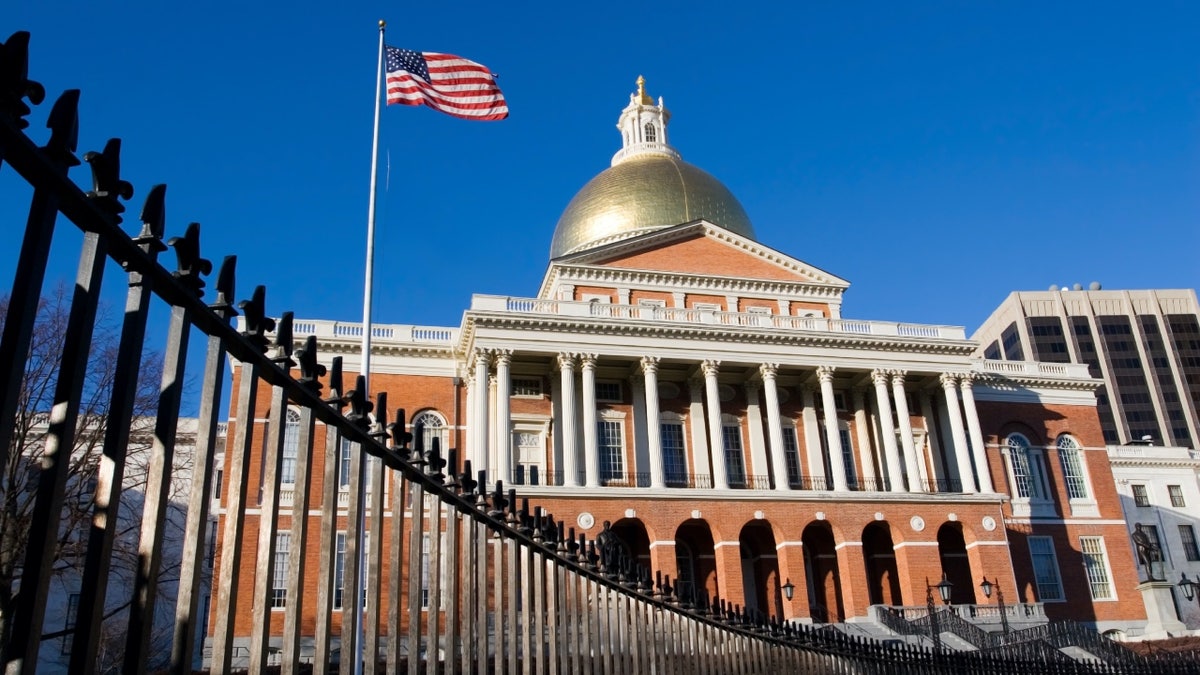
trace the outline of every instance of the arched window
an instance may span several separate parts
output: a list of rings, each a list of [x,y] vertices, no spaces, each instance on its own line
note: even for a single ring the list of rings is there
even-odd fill
[[[280,471],[280,484],[294,484],[296,477],[296,461],[298,450],[300,423],[300,413],[291,407],[286,410],[284,433],[284,440],[282,452],[282,461]]]
[[[438,439],[441,452],[444,458],[447,450],[447,428],[443,417],[435,411],[424,411],[415,416],[412,421],[411,427],[415,443],[419,442],[421,447],[426,453],[432,448],[433,440]]]
[[[1006,442],[1010,458],[1014,487],[1017,497],[1027,499],[1042,497],[1039,477],[1036,472],[1036,465],[1027,439],[1019,433],[1015,433],[1008,436]]]
[[[648,122],[644,126],[644,141],[650,143],[656,142],[656,130],[653,124]]]
[[[1061,434],[1057,440],[1057,447],[1069,498],[1074,499],[1088,499],[1087,483],[1084,471],[1079,444],[1070,434]]]

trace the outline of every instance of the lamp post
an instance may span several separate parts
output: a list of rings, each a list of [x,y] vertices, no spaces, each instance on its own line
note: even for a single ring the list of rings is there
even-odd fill
[[[794,597],[795,585],[790,582],[790,578],[789,577],[781,587],[782,592],[784,597],[789,604],[789,606],[785,616],[790,615],[791,611],[790,603]]]
[[[1197,597],[1197,587],[1200,586],[1197,582],[1189,580],[1185,573],[1181,573],[1181,579],[1178,585],[1181,589],[1186,600],[1190,601]]]
[[[1002,634],[1006,638],[1009,632],[1009,626],[1006,613],[1002,591],[997,580],[995,584],[987,580],[986,575],[980,585],[986,599],[990,599],[994,587],[997,595],[998,607],[1000,615]]]
[[[948,606],[950,603],[951,592],[953,584],[947,580],[945,573],[943,573],[943,579],[937,584],[931,585],[926,577],[927,589],[927,611],[930,621],[930,627],[931,635],[934,645],[935,652],[940,653],[942,650],[942,645],[940,637],[940,631],[938,627],[934,603],[933,590],[936,588],[944,604]]]

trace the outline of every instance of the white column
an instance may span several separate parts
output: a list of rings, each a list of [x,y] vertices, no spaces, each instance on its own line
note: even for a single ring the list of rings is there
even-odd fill
[[[759,369],[763,380],[763,388],[767,407],[768,431],[772,467],[775,479],[775,489],[779,491],[789,491],[789,485],[777,386],[777,364],[762,364]]]
[[[578,412],[575,397],[574,371],[577,358],[572,354],[560,353],[557,358],[561,374],[561,427],[563,466],[563,486],[576,487],[580,485],[578,474],[578,456],[576,422]]]
[[[813,388],[805,385],[802,389],[802,403],[803,407],[802,416],[804,426],[805,452],[807,463],[807,474],[811,480],[821,482],[825,480],[825,470],[820,440],[819,424],[815,408]],[[827,485],[823,488],[828,489]]]
[[[966,493],[974,493],[976,490],[972,474],[969,455],[967,447],[967,439],[963,423],[962,415],[958,399],[957,376],[949,373],[942,373],[940,378],[945,396],[954,445],[956,462],[962,490]]]
[[[874,370],[872,375],[879,412],[879,420],[886,465],[886,471],[889,484],[889,492],[903,492],[902,471],[900,464],[900,455],[897,446],[891,406],[887,386],[889,379],[888,372],[881,370]]]
[[[974,375],[966,374],[961,378],[960,385],[967,424],[970,435],[971,445],[976,467],[976,475],[981,492],[988,493],[994,492],[986,456],[986,450],[973,392],[973,385]]]
[[[852,392],[852,403],[854,410],[856,435],[858,442],[859,454],[862,466],[862,479],[859,483],[866,486],[874,485],[877,477],[875,454],[872,449],[871,436],[870,432],[864,390],[855,388]]]
[[[644,379],[646,409],[645,422],[646,426],[651,488],[665,488],[661,437],[660,410],[658,391],[657,373],[659,357],[642,357],[640,364]]]
[[[753,476],[759,475],[765,476],[769,473],[762,420],[762,414],[759,396],[759,381],[750,381],[745,384],[745,389],[747,401],[747,429],[751,461],[751,466],[747,476],[747,488],[756,489]]]
[[[582,418],[584,445],[584,454],[586,465],[586,486],[591,487],[600,487],[600,458],[597,441],[597,414],[595,390],[595,378],[596,354],[584,354],[580,356],[582,389]]]
[[[840,437],[836,405],[832,383],[834,368],[829,366],[820,366],[817,370],[821,388],[826,428],[827,445],[830,456],[830,464],[833,475],[833,489],[837,491],[848,491],[848,486],[846,478],[845,465]]]
[[[499,465],[498,460],[499,456],[498,435],[499,424],[497,414],[497,378],[496,374],[489,374],[488,392],[487,427],[488,431],[487,442],[488,469],[490,474],[507,481],[508,470]]]
[[[467,456],[472,464],[472,471],[476,472],[481,469],[486,469],[485,465],[481,463],[478,451],[478,443],[476,437],[477,431],[474,420],[475,406],[475,388],[473,371],[468,373],[465,379],[467,389],[466,404],[466,417],[467,425],[466,434]],[[471,477],[475,478],[477,474]]]
[[[938,430],[937,420],[934,414],[932,395],[929,391],[921,391],[918,395],[927,435],[928,457],[932,474],[931,478],[935,480],[946,478],[947,472],[942,460],[941,450],[943,446],[940,439],[941,435]]]
[[[707,419],[709,428],[710,444],[712,459],[713,489],[728,489],[728,483],[721,420],[721,405],[717,378],[719,370],[719,361],[713,360],[704,360],[701,365],[703,370],[705,381],[706,400],[708,409]]]
[[[475,353],[474,401],[475,405],[473,412],[471,424],[475,431],[477,466],[483,469],[489,469],[489,481],[493,483],[503,478],[490,471],[491,457],[489,450],[488,415],[489,409],[489,365],[490,355],[487,350],[477,349]]]
[[[498,476],[504,476],[506,481],[511,483],[513,474],[512,437],[510,414],[510,393],[511,389],[510,368],[512,350],[496,350],[495,358],[497,387],[496,394],[496,439]]]
[[[709,459],[708,436],[706,430],[703,399],[704,393],[703,381],[693,377],[688,382],[690,400],[688,416],[692,456],[691,471],[695,476],[711,476],[711,469]]]
[[[909,488],[909,492],[921,492],[924,488],[921,481],[920,459],[916,452],[910,415],[904,383],[905,371],[892,371],[892,391],[897,413],[905,465]]]

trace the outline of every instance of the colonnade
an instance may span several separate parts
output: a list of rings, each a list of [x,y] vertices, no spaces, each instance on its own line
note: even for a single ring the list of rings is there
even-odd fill
[[[796,438],[797,463],[808,476],[826,476],[826,452],[832,490],[845,491],[873,484],[892,492],[925,492],[956,479],[963,493],[993,492],[973,390],[974,375],[967,373],[940,373],[940,414],[951,430],[944,456],[954,461],[948,466],[937,451],[923,457],[915,441],[904,370],[875,369],[868,372],[873,389],[850,388],[857,438],[854,444],[865,481],[851,480],[857,473],[845,463],[834,385],[835,366],[815,367],[817,387],[801,386],[803,439]],[[563,485],[570,487],[601,487],[603,480],[597,425],[596,373],[598,354],[565,352],[551,355],[557,375],[553,386],[555,434]],[[487,467],[490,475],[511,482],[514,463],[510,419],[512,349],[478,349],[472,354],[467,381],[467,452],[475,467]],[[748,418],[742,428],[749,438],[749,454],[759,472],[774,474],[773,490],[791,491],[780,392],[780,363],[763,363],[745,382]],[[709,359],[697,363],[687,384],[691,399],[688,409],[692,430],[690,441],[693,473],[710,472],[713,489],[731,488],[723,428],[719,377],[722,362]],[[630,382],[634,389],[635,425],[644,425],[645,462],[650,488],[665,488],[658,372],[661,358],[647,355],[636,362]],[[917,393],[931,449],[940,445],[934,410],[934,392],[924,388]],[[873,410],[868,411],[867,392],[873,391]],[[762,402],[765,406],[766,430],[762,428]],[[820,411],[816,410],[815,393],[820,391]],[[785,365],[788,371],[814,371]],[[817,416],[823,417],[823,438]],[[876,467],[884,474],[876,481]]]

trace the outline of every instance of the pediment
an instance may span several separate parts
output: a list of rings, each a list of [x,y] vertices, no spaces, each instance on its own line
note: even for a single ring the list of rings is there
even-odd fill
[[[734,278],[846,288],[850,283],[823,270],[702,220],[614,242],[556,259],[552,264],[582,265],[655,272]]]

